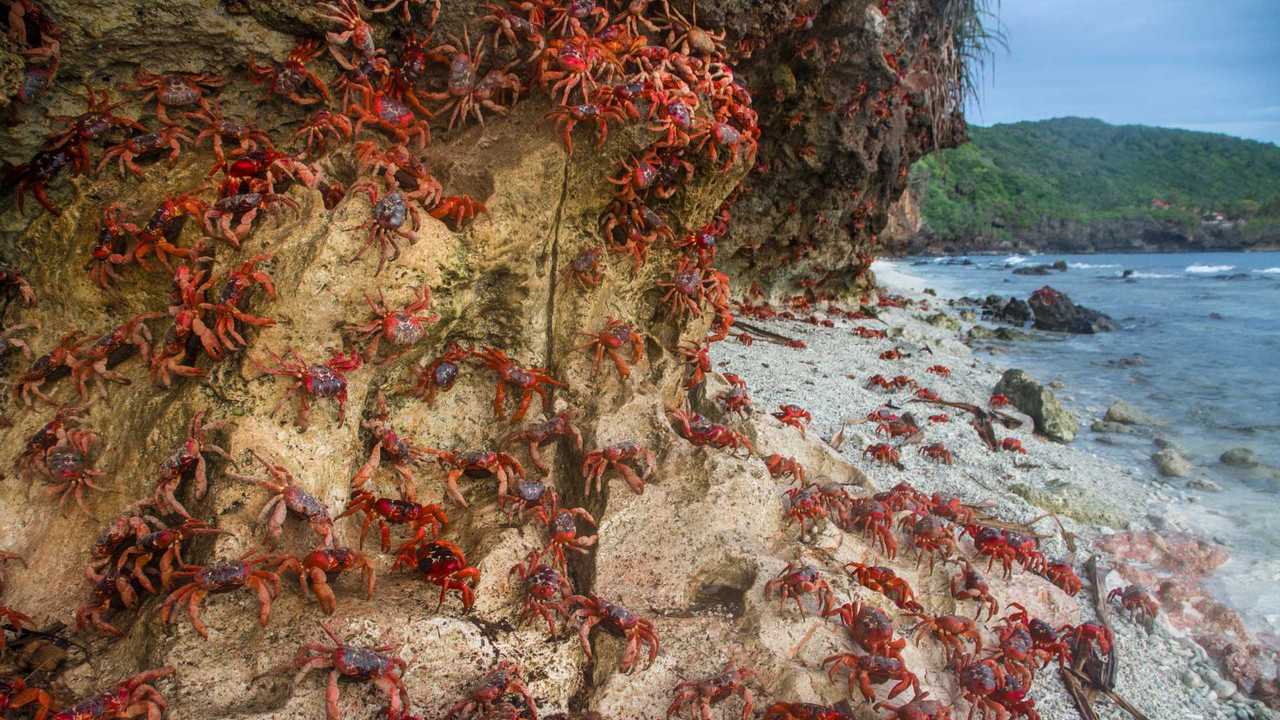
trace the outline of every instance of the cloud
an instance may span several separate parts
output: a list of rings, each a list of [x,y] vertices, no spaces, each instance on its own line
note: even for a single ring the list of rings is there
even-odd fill
[[[1109,122],[1175,126],[1211,130],[1280,143],[1280,123],[1273,122],[1280,110],[1274,103],[1280,96],[1280,15],[1273,0],[1220,0],[1210,5],[1194,0],[1038,0],[1003,3],[1000,15],[1009,36],[1010,52],[997,56],[994,67],[987,70],[979,103],[971,114],[978,123],[1006,122],[1069,115],[1098,117]]]

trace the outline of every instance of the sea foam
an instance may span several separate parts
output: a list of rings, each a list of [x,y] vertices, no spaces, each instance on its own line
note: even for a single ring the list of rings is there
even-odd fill
[[[1190,265],[1185,268],[1185,273],[1198,274],[1207,274],[1227,272],[1234,269],[1235,265]]]

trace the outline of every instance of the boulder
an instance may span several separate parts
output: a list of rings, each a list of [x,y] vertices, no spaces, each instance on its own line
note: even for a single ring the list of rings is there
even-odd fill
[[[1055,270],[1062,272],[1066,272],[1068,269],[1068,265],[1065,260],[1060,259],[1056,261],[1050,266]]]
[[[1031,295],[1028,302],[1035,316],[1034,328],[1041,330],[1079,334],[1091,334],[1099,332],[1115,330],[1117,326],[1109,316],[1095,310],[1075,305],[1066,294],[1053,289],[1049,286],[1044,286]]]
[[[1073,415],[1064,408],[1051,390],[1038,383],[1022,370],[1012,369],[1006,371],[992,393],[1007,395],[1013,406],[1033,419],[1036,431],[1056,442],[1069,443],[1074,439],[1079,428],[1078,422]]]
[[[1165,477],[1185,477],[1191,473],[1193,466],[1176,448],[1166,448],[1153,454],[1151,458],[1160,474]]]
[[[1001,308],[993,313],[993,318],[998,321],[1018,325],[1024,325],[1032,320],[1032,313],[1030,307],[1026,302],[1016,298],[1010,298]]]
[[[1105,434],[1133,434],[1137,432],[1137,428],[1126,424],[1104,420],[1096,420],[1090,426],[1090,430],[1096,433]]]
[[[1026,266],[1015,268],[1011,273],[1015,275],[1030,276],[1046,276],[1051,274],[1053,270],[1052,266],[1040,264],[1042,265]]]
[[[949,330],[956,331],[960,330],[960,321],[944,312],[940,311],[924,318],[925,322],[932,326]]]
[[[1010,491],[1040,509],[1061,515],[1091,526],[1124,527],[1130,520],[1111,498],[1106,497],[1086,487],[1065,481],[1053,480],[1041,488],[1021,483],[1010,486]]]
[[[1206,477],[1201,476],[1193,478],[1187,482],[1186,486],[1190,489],[1212,492],[1218,492],[1222,491],[1221,485],[1214,481]]]
[[[1132,425],[1152,426],[1158,424],[1155,419],[1124,401],[1117,401],[1109,407],[1103,419],[1110,422]]]
[[[1219,458],[1221,463],[1232,466],[1241,467],[1255,467],[1260,463],[1256,454],[1252,449],[1244,447],[1236,447],[1225,451]]]

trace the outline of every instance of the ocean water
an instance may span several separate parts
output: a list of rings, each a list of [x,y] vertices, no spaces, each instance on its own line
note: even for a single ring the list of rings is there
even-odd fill
[[[1213,577],[1217,594],[1240,611],[1254,630],[1273,637],[1280,634],[1280,471],[1235,469],[1218,463],[1222,452],[1235,446],[1253,449],[1265,465],[1280,469],[1280,252],[1116,255],[970,256],[973,265],[960,265],[961,258],[908,258],[901,267],[947,297],[1001,295],[1023,298],[1045,284],[1068,294],[1074,302],[1109,314],[1120,326],[1117,332],[1076,336],[1037,333],[1037,340],[1002,345],[996,363],[1025,369],[1043,382],[1060,378],[1066,385],[1058,394],[1083,422],[1078,443],[1097,453],[1154,473],[1149,457],[1156,450],[1150,436],[1112,435],[1115,444],[1098,442],[1087,426],[1118,398],[1131,403],[1163,422],[1157,432],[1175,441],[1203,474],[1224,487],[1221,493],[1193,493],[1197,500],[1153,510],[1228,546],[1233,559]],[[1018,265],[1049,264],[1062,258],[1070,270],[1045,277],[1011,275]],[[1142,364],[1126,367],[1117,361],[1141,355]]]

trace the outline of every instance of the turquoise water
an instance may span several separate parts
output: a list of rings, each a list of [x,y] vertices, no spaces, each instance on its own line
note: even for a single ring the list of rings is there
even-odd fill
[[[997,294],[1025,298],[1046,283],[1068,294],[1074,302],[1109,314],[1121,328],[1116,332],[1084,336],[1039,335],[1037,340],[1006,345],[996,363],[1023,368],[1043,381],[1060,378],[1066,385],[1061,392],[1086,428],[1115,399],[1127,400],[1167,424],[1158,431],[1176,441],[1204,474],[1225,488],[1222,493],[1196,493],[1196,504],[1158,510],[1229,546],[1233,560],[1214,577],[1221,595],[1243,612],[1252,627],[1272,634],[1280,630],[1280,481],[1265,472],[1240,470],[1221,465],[1217,459],[1226,448],[1251,447],[1265,464],[1280,468],[1280,252],[1116,255],[971,256],[972,265],[957,265],[958,258],[906,259],[904,270],[921,278],[945,296]],[[1101,444],[1086,430],[1077,442],[1104,456],[1147,469],[1154,449],[1150,437],[1115,436],[1116,444]],[[1049,263],[1066,259],[1070,270],[1045,277],[1012,275],[1010,270],[1021,265]],[[1141,354],[1143,365],[1117,368],[1114,361]]]

